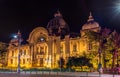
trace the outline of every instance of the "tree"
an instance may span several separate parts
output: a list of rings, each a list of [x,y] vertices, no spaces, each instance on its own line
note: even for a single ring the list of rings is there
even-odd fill
[[[92,67],[94,66],[90,63],[90,59],[84,56],[80,56],[82,57],[71,57],[69,58],[67,63],[66,65],[67,67],[71,66],[69,67],[75,66],[75,67],[79,66],[80,67],[85,66]]]
[[[106,68],[105,55],[106,57],[105,48],[106,50],[105,45],[107,42],[107,38],[109,37],[111,30],[106,28],[102,29],[100,30],[102,31],[96,32],[89,30],[85,32],[85,36],[87,36],[88,40],[88,42],[94,42],[99,43],[97,51],[98,51],[99,57],[99,64],[101,64],[101,54],[103,54],[103,56],[104,68]]]
[[[60,57],[59,61],[58,62],[59,67],[60,69],[63,68],[64,64],[65,66],[65,61],[63,57]]]
[[[118,65],[118,55],[120,47],[120,34],[119,34],[114,30],[111,34],[110,38],[109,38],[111,42],[112,45],[110,46],[112,47],[111,52],[113,56],[112,60],[113,58],[112,65],[112,70],[114,68],[115,64],[114,65],[115,61],[116,58],[117,62]]]
[[[95,31],[88,30],[87,32],[86,30],[84,37],[87,37],[88,41],[91,42],[95,41],[98,42],[99,40],[99,33],[97,32],[93,32]]]
[[[108,39],[111,32],[111,30],[106,28],[105,28],[101,30],[100,35],[100,48],[102,52],[101,52],[103,57],[102,61],[103,59],[103,65],[105,69],[106,67],[106,61],[107,63],[106,56],[107,52],[106,49],[106,45],[108,41],[107,39]]]
[[[6,65],[6,62],[7,58],[6,60],[7,51],[6,53],[7,49],[7,44],[6,44],[2,42],[0,42],[0,64],[1,64],[3,65],[1,66]]]
[[[75,57],[69,57],[67,62],[66,65],[67,68],[71,68],[73,65],[73,61]]]

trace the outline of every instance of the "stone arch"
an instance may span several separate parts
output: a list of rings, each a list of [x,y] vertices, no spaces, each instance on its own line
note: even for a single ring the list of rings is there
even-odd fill
[[[43,27],[38,27],[34,29],[33,30],[30,34],[28,40],[29,43],[34,43],[38,42],[39,37],[44,37],[46,40],[47,42],[48,38],[48,33],[47,29],[46,29]]]

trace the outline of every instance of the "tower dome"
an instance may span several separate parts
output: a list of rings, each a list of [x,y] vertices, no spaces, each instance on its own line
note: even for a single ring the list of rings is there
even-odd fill
[[[82,26],[82,30],[97,30],[97,31],[101,29],[101,27],[100,27],[98,22],[94,21],[93,17],[90,11],[90,14],[88,18],[87,23]]]
[[[69,32],[69,26],[68,25],[63,18],[61,13],[59,12],[61,11],[57,11],[54,15],[54,18],[49,21],[47,26],[48,32],[49,30],[49,35],[55,35],[60,36],[58,35],[63,35],[63,36],[68,34]]]

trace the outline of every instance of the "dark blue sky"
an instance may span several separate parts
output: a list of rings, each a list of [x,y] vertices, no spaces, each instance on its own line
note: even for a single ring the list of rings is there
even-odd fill
[[[112,29],[112,30],[115,29],[118,31],[120,30],[119,25],[120,24],[119,20],[120,14],[116,14],[114,7],[115,7],[115,2],[119,1],[120,2],[119,0],[0,0],[0,41],[7,42],[9,42],[12,37],[12,34],[16,33],[19,29],[21,31],[23,39],[27,40],[29,36],[29,33],[35,28],[39,26],[41,26],[46,27],[48,22],[52,19],[55,12],[59,9],[63,16],[63,17],[68,24],[70,28],[71,32],[79,32],[83,24],[85,24],[89,15],[90,10],[91,11],[94,18],[102,27],[102,28],[106,27]]]

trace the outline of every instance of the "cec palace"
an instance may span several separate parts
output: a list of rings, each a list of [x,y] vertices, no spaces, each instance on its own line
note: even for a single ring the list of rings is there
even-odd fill
[[[7,67],[16,67],[18,66],[19,62],[21,67],[28,68],[34,68],[32,67],[42,68],[46,67],[47,68],[58,68],[59,66],[58,61],[59,61],[61,57],[65,60],[65,64],[67,62],[68,58],[73,56],[78,57],[88,53],[92,50],[93,50],[92,47],[94,45],[96,45],[98,49],[98,47],[99,43],[97,43],[91,44],[88,40],[84,35],[85,35],[85,31],[89,30],[93,31],[98,32],[102,29],[101,28],[99,25],[99,23],[95,22],[94,18],[92,16],[90,12],[90,14],[88,17],[88,18],[87,22],[83,25],[81,30],[80,30],[79,34],[71,33],[70,32],[69,26],[63,18],[62,14],[58,11],[58,12],[54,14],[54,18],[49,21],[46,27],[47,28],[41,27],[37,27],[31,31],[27,40],[28,43],[19,46],[19,43],[15,41],[17,40],[15,38],[11,40],[9,44],[7,58],[8,58],[7,63]],[[96,60],[98,60],[98,56],[96,54]],[[20,58],[18,58],[18,54],[20,54]],[[20,62],[17,61],[20,59]],[[18,32],[19,34],[21,33],[19,32]],[[96,63],[95,65],[97,65]]]

